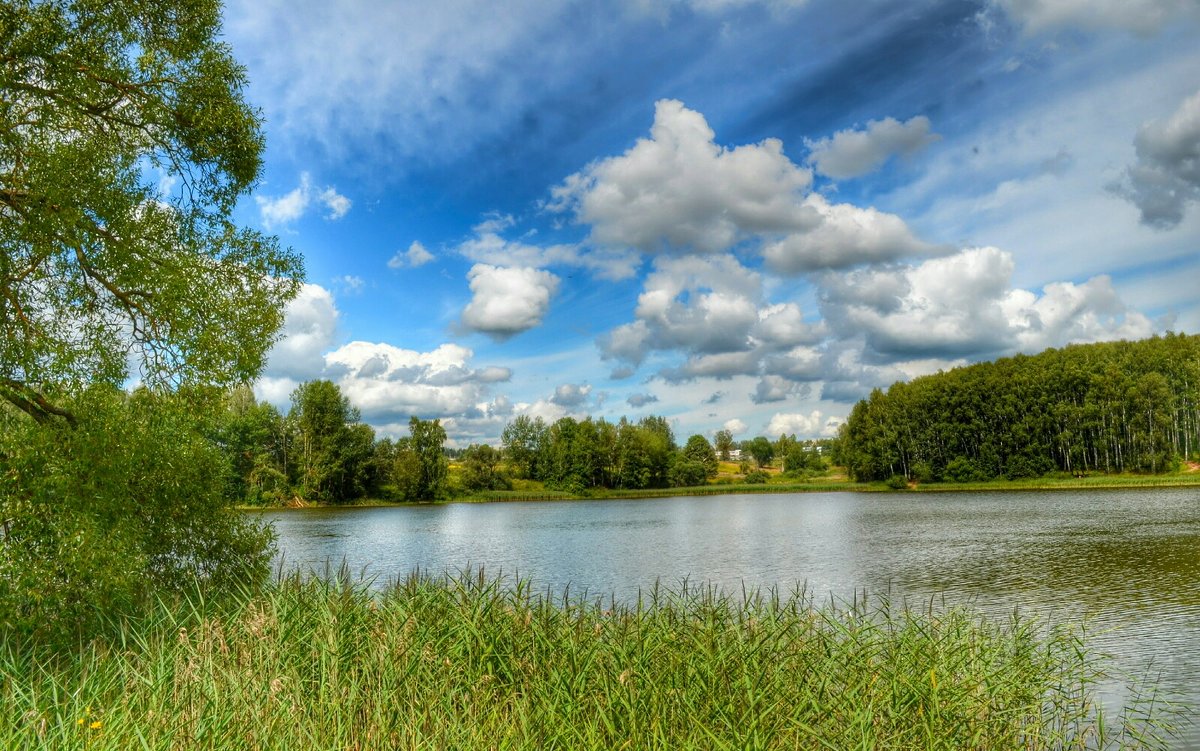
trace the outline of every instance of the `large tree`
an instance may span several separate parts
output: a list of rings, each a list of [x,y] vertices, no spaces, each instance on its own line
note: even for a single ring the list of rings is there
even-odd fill
[[[148,600],[157,588],[252,580],[268,570],[270,534],[226,506],[227,463],[212,438],[210,388],[246,382],[258,374],[302,277],[301,259],[269,237],[233,223],[233,209],[258,181],[263,144],[259,115],[244,99],[245,74],[220,38],[219,0],[4,0],[0,8],[0,432],[0,636],[15,631],[60,635],[109,621],[114,611]],[[131,397],[120,390],[133,376],[148,388]]]
[[[257,183],[263,145],[259,115],[243,98],[245,75],[220,37],[220,3],[215,0],[6,0],[0,7],[0,255],[0,396],[40,422],[72,417],[50,393],[95,382],[123,383],[131,360],[142,383],[152,386],[198,383],[230,385],[256,376],[281,324],[284,304],[296,293],[302,273],[300,259],[271,238],[233,223],[231,214],[238,199]]]

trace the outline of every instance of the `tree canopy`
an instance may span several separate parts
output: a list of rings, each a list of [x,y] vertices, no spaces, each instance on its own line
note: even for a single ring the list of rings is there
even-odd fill
[[[50,390],[99,382],[122,383],[132,362],[142,383],[153,386],[195,383],[230,385],[256,376],[282,322],[283,305],[297,292],[302,274],[301,259],[273,238],[232,223],[235,202],[258,181],[263,144],[259,114],[244,100],[245,73],[219,38],[221,4],[215,0],[122,0],[11,0],[0,5],[0,266],[0,396],[38,420],[70,415],[46,397]]]
[[[1200,452],[1200,336],[1172,334],[1140,341],[1074,345],[1033,355],[1000,359],[892,385],[886,392],[878,390],[856,405],[841,431],[837,457],[858,480],[879,480],[897,477],[927,481],[948,480],[958,482],[1036,476],[1051,472],[1162,472]]]

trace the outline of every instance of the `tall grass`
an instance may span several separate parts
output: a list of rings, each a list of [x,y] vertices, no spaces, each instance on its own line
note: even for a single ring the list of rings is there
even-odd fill
[[[479,575],[435,579],[413,576],[378,593],[344,576],[327,579],[290,577],[225,608],[196,598],[161,604],[153,615],[69,656],[42,655],[9,643],[0,657],[0,749],[683,749],[1014,749],[1161,747],[1169,715],[1155,715],[1147,703],[1130,707],[1120,718],[1103,718],[1094,692],[1103,674],[1075,633],[1016,618],[999,624],[958,608],[913,610],[879,601],[873,607],[818,605],[802,593],[731,598],[707,588],[648,593],[637,605],[574,601]]]

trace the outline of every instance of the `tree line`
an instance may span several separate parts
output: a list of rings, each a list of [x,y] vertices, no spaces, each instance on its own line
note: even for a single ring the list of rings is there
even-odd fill
[[[886,392],[878,389],[855,406],[839,436],[835,461],[846,466],[853,479],[867,481],[901,478],[925,482],[963,482],[1034,477],[1057,472],[1071,474],[1133,472],[1161,473],[1177,468],[1182,459],[1195,459],[1200,451],[1200,335],[1169,334],[1145,340],[1076,345],[982,363],[892,385]]]
[[[550,489],[581,493],[596,489],[646,489],[705,485],[718,476],[718,457],[728,459],[736,450],[746,457],[741,468],[745,482],[766,482],[765,468],[774,465],[793,477],[825,470],[824,446],[785,435],[774,441],[761,436],[738,444],[728,431],[718,431],[713,442],[696,433],[680,446],[666,417],[648,416],[638,421],[564,417],[549,423],[538,417],[518,416],[504,427],[499,448],[480,443],[457,449],[446,448],[447,435],[439,420],[409,419],[409,437],[379,439],[333,381],[315,380],[297,386],[286,414],[267,402],[258,402],[248,386],[227,393],[225,409],[210,434],[229,460],[225,494],[235,503],[281,504],[295,499],[338,504],[368,497],[390,500],[429,501],[455,494],[512,489],[514,480],[535,480]],[[455,458],[456,472],[450,473],[450,457]]]

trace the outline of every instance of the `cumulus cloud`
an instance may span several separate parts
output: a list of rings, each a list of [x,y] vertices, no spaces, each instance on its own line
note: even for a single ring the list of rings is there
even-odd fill
[[[689,356],[680,366],[662,369],[658,374],[667,382],[678,383],[699,378],[729,379],[739,375],[755,373],[758,368],[760,354],[752,349],[742,352],[731,352]]]
[[[658,402],[659,398],[653,394],[645,393],[637,393],[629,396],[626,401],[632,408],[639,409],[649,404]]]
[[[287,305],[280,339],[272,348],[263,374],[269,378],[284,378],[301,380],[318,378],[325,368],[324,354],[334,346],[338,317],[338,313],[332,294],[322,286],[305,283],[295,298]]]
[[[337,309],[329,290],[307,283],[287,308],[282,337],[271,350],[263,376],[255,385],[258,396],[285,409],[292,392],[301,382],[321,378],[333,380],[352,404],[362,412],[363,418],[386,434],[399,435],[410,416],[455,418],[467,436],[481,433],[492,437],[499,432],[504,417],[512,412],[512,404],[502,395],[488,401],[488,393],[495,385],[510,380],[511,370],[500,366],[474,367],[472,350],[455,344],[444,344],[428,352],[411,351],[385,343],[354,341],[336,348]]]
[[[1185,99],[1166,122],[1150,121],[1140,128],[1135,140],[1137,161],[1127,169],[1123,180],[1111,188],[1132,202],[1140,209],[1142,223],[1160,229],[1171,229],[1182,221],[1186,205],[1200,200],[1200,91]]]
[[[1103,29],[1121,29],[1140,35],[1150,35],[1170,22],[1197,18],[1198,10],[1195,0],[992,0],[992,7],[1000,9],[1019,24],[1029,34],[1072,27],[1092,30]]]
[[[398,348],[390,344],[354,341],[326,354],[326,377],[332,377],[352,404],[360,409],[366,421],[386,423],[416,415],[423,417],[478,416],[480,404],[489,385],[510,380],[510,369],[496,367],[474,368],[469,364],[474,352],[456,344],[444,344],[429,352],[420,352]]]
[[[731,434],[736,435],[744,433],[747,429],[747,425],[741,419],[733,418],[723,423],[723,429],[728,430]]]
[[[842,418],[834,417],[825,418],[820,410],[814,410],[808,414],[798,413],[777,413],[772,416],[766,428],[765,434],[769,436],[790,435],[802,440],[823,437],[829,437],[836,434],[837,428],[842,423]]]
[[[813,194],[804,202],[818,218],[809,230],[792,234],[779,241],[767,244],[763,250],[764,259],[773,271],[787,275],[826,269],[842,269],[864,264],[877,264],[915,256],[935,254],[946,250],[920,240],[914,236],[904,221],[897,216],[870,208],[861,208],[848,204],[831,204],[819,194]]]
[[[505,239],[496,232],[510,225],[503,221],[512,217],[488,219],[475,227],[476,235],[457,246],[457,252],[472,261],[497,266],[519,266],[531,268],[544,268],[550,266],[567,266],[587,269],[600,278],[611,280],[621,280],[634,276],[641,259],[637,255],[626,249],[596,248],[586,249],[576,244],[558,244],[543,246]]]
[[[424,265],[434,260],[435,256],[419,241],[413,241],[405,251],[399,251],[388,261],[387,266],[392,269],[413,268]]]
[[[301,218],[314,203],[325,206],[328,212],[324,217],[329,220],[341,219],[350,209],[352,204],[350,199],[338,193],[331,185],[318,191],[313,187],[310,174],[304,171],[300,177],[300,184],[290,192],[278,197],[256,196],[255,201],[259,208],[262,222],[269,229],[285,226]]]
[[[891,117],[869,121],[865,130],[851,129],[838,131],[832,137],[806,142],[810,150],[808,161],[822,175],[836,179],[854,178],[873,172],[894,156],[910,155],[939,140],[940,136],[931,132],[931,123],[926,116],[917,116],[903,123]]]
[[[562,384],[555,389],[555,393],[550,399],[551,402],[565,408],[572,409],[585,404],[592,390],[592,386],[585,384]]]
[[[751,329],[751,335],[756,339],[772,346],[783,347],[815,343],[824,337],[824,326],[820,323],[805,323],[800,307],[796,303],[788,302],[765,306],[758,310],[758,320]]]
[[[650,138],[642,138],[624,154],[597,161],[552,190],[550,211],[572,211],[579,222],[590,225],[590,240],[602,246],[632,247],[651,253],[667,250],[687,250],[709,253],[727,250],[747,235],[796,231],[812,224],[812,212],[798,200],[811,185],[812,173],[784,156],[782,144],[777,138],[729,149],[715,143],[714,134],[703,115],[674,100],[657,101]]]
[[[527,267],[501,267],[476,263],[467,274],[473,297],[462,313],[462,323],[469,328],[499,339],[505,339],[540,324],[549,307],[550,300],[557,290],[559,278],[549,272]]]
[[[758,382],[755,390],[751,395],[751,401],[755,404],[761,404],[779,402],[792,398],[803,398],[811,392],[811,387],[807,384],[803,384],[779,375],[765,375]]]
[[[1044,286],[1041,295],[1009,286],[1014,266],[1011,255],[995,248],[977,248],[892,271],[865,269],[842,276],[828,275],[822,279],[821,307],[830,326],[844,339],[862,334],[872,355],[887,361],[926,357],[985,356],[1042,349],[1068,343],[1144,337],[1153,333],[1153,324],[1143,315],[1129,309],[1120,301],[1107,277],[1095,277],[1080,285],[1064,282]]]

